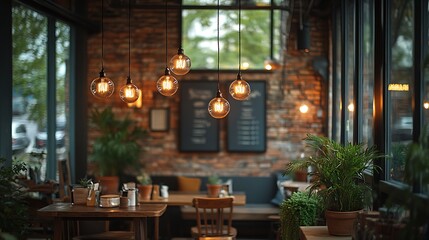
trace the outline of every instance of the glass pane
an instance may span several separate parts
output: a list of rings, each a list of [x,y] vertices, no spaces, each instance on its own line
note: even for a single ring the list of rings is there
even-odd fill
[[[193,69],[217,69],[217,10],[189,10],[183,10],[182,27],[182,45],[187,55],[192,59]],[[241,16],[241,31],[242,69],[264,69],[264,59],[270,56],[270,11],[266,10],[243,10]],[[238,69],[238,10],[221,10],[220,15],[220,69]]]
[[[354,85],[356,78],[354,73],[355,65],[355,7],[353,0],[349,0],[348,7],[347,12],[348,10],[347,18],[348,16],[348,35],[346,40],[348,44],[347,54],[346,55],[348,63],[347,69],[347,73],[348,87],[348,97],[347,104],[348,118],[346,122],[346,134],[348,142],[353,142],[353,137],[354,117],[356,106],[354,99]]]
[[[424,112],[424,117],[423,122],[425,125],[429,125],[429,56],[428,52],[426,52],[426,54],[424,66],[424,85],[425,93],[423,97],[424,106],[423,114]],[[429,50],[429,21],[427,17],[426,22],[427,23],[423,23],[425,27],[426,25],[427,27],[427,31],[428,35],[426,37],[426,47],[427,51]],[[429,16],[429,3],[428,3],[426,16]]]
[[[406,146],[412,141],[413,122],[411,105],[412,107],[413,71],[413,30],[414,28],[413,1],[394,0],[392,1],[390,33],[391,32],[390,40],[391,42],[391,67],[389,87],[389,91],[390,95],[388,101],[390,110],[389,119],[390,123],[389,144],[392,156],[389,167],[390,171],[390,177],[394,180],[403,181],[403,177],[405,150]]]
[[[335,79],[334,80],[333,89],[335,96],[333,99],[333,111],[334,119],[332,127],[333,129],[333,134],[332,139],[339,142],[341,137],[341,120],[342,122],[341,115],[342,108],[341,93],[341,68],[342,64],[341,57],[341,34],[340,13],[338,10],[336,13],[336,20],[335,30],[336,36],[334,45],[335,47],[336,61],[333,68],[334,72]]]
[[[56,106],[57,119],[56,134],[57,160],[66,159],[69,147],[69,143],[68,124],[67,119],[69,119],[69,84],[69,75],[70,67],[69,63],[70,53],[69,46],[70,48],[70,30],[69,26],[61,22],[57,22],[56,25],[57,45],[56,52],[57,67],[56,76],[56,88],[57,86],[56,94],[57,108]]]
[[[21,5],[15,5],[12,10],[12,14],[13,60],[13,107],[14,115],[12,120],[13,144],[14,157],[19,160],[29,161],[28,166],[39,171],[34,171],[32,177],[36,180],[44,180],[44,166],[45,162],[35,158],[30,158],[28,152],[41,149],[43,143],[37,141],[39,136],[38,129],[44,129],[47,117],[47,71],[47,18]],[[15,132],[18,126],[22,126],[26,129],[20,133]]]
[[[361,141],[368,146],[372,146],[374,144],[373,139],[373,103],[374,95],[373,97],[374,83],[374,16],[374,10],[372,0],[365,0],[363,4],[364,9],[363,12],[363,48],[362,52],[364,61],[363,62],[363,95],[362,132],[362,137]]]

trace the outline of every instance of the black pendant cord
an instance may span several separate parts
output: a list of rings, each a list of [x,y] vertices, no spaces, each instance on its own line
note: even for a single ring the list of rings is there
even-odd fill
[[[220,43],[219,45],[220,37],[220,26],[219,22],[220,8],[220,0],[218,0],[217,3],[217,31],[218,29],[217,34],[217,57],[218,77],[218,92],[220,92]]]
[[[101,15],[101,63],[102,71],[104,71],[104,0],[102,0]]]
[[[168,27],[168,21],[167,23],[168,19],[167,15],[168,13],[168,6],[167,2],[169,1],[165,0],[165,57],[166,69],[168,66],[168,59],[167,55],[168,55],[167,51],[168,41],[168,33],[167,35]]]
[[[129,26],[128,33],[129,37],[128,41],[129,45],[128,54],[129,55],[128,58],[129,66],[128,77],[130,80],[130,64],[131,60],[130,62],[131,56],[130,58],[131,50],[130,52],[131,46],[131,36],[130,25],[131,27],[130,18],[131,18],[130,15],[130,1],[132,0],[129,0],[128,3],[128,28]]]
[[[238,74],[241,75],[241,0],[239,0],[238,21],[238,28],[239,26],[238,33],[239,49],[239,66],[238,70],[239,68]]]

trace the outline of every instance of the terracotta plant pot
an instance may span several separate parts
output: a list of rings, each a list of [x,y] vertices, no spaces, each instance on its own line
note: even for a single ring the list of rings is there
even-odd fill
[[[153,186],[151,185],[138,185],[139,195],[139,199],[142,200],[150,200],[151,198],[152,190]]]
[[[337,236],[350,236],[352,235],[353,227],[354,223],[357,219],[359,211],[341,212],[325,210],[326,223],[329,234]]]
[[[100,183],[101,190],[101,194],[118,194],[119,188],[119,177],[117,176],[102,176],[98,178],[98,179]]]
[[[72,191],[73,197],[73,204],[78,205],[86,205],[89,189],[89,188],[80,187],[76,187],[74,188],[73,189],[73,193]]]
[[[221,184],[207,184],[207,187],[208,197],[213,197],[211,198],[219,197],[219,196],[222,186]]]

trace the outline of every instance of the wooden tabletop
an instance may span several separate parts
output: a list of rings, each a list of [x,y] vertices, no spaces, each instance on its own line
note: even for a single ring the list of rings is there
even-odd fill
[[[197,197],[203,197],[201,198],[208,197],[206,193],[197,192],[199,193],[183,192],[170,192],[168,198],[160,198],[156,200],[153,199],[149,200],[143,200],[139,199],[140,205],[145,205],[145,203],[158,204],[165,204],[175,206],[192,206],[192,200]],[[233,204],[238,206],[247,204],[246,203],[246,195],[243,193],[235,193],[231,196],[228,196],[234,198]]]
[[[140,204],[139,206],[122,208],[118,207],[108,208],[94,207],[90,207],[83,205],[73,205],[69,203],[54,203],[38,210],[38,215],[48,217],[73,218],[128,218],[151,217],[159,217],[165,212],[166,208],[166,204]]]
[[[328,231],[326,226],[301,226],[300,229],[300,239],[303,240],[352,240],[351,236],[336,236],[330,235]]]
[[[303,182],[287,180],[287,181],[282,182],[281,185],[286,188],[290,190],[292,189],[296,189],[296,191],[304,191],[308,189],[308,188],[311,184],[307,182]]]

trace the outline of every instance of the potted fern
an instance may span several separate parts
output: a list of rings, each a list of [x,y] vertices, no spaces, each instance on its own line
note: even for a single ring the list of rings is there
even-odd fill
[[[339,235],[346,236],[351,235],[353,223],[357,216],[358,212],[370,206],[371,202],[371,195],[372,191],[369,185],[365,183],[364,175],[364,171],[373,169],[372,164],[374,159],[381,157],[374,147],[367,148],[360,144],[350,144],[342,145],[328,138],[309,134],[305,139],[306,144],[316,153],[312,156],[297,160],[290,163],[287,167],[287,172],[293,172],[300,169],[307,169],[311,165],[311,170],[309,173],[313,180],[310,186],[310,193],[319,195],[325,210],[325,215],[329,233],[332,235]]]
[[[127,117],[121,119],[116,117],[110,108],[106,108],[100,112],[97,108],[91,112],[90,118],[93,128],[98,131],[99,135],[95,138],[92,151],[89,157],[90,161],[94,163],[97,170],[97,176],[100,181],[100,186],[103,193],[117,193],[119,189],[119,178],[125,175],[128,168],[133,169],[140,168],[139,158],[141,150],[141,141],[146,135],[146,130]]]

